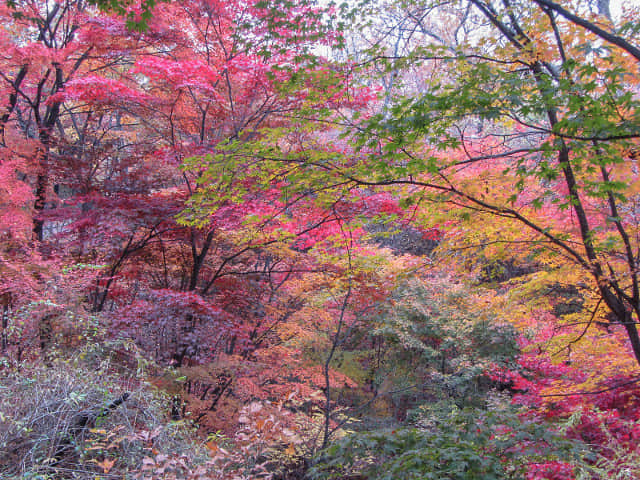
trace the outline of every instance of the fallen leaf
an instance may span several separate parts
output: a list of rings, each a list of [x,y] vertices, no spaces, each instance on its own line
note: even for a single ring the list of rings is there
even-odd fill
[[[116,462],[115,459],[110,459],[106,458],[100,462],[97,462],[97,465],[101,467],[103,470],[103,474],[108,474]]]

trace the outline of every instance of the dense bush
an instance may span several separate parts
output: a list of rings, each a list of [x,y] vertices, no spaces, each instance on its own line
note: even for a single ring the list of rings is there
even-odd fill
[[[432,480],[497,480],[502,479],[525,480],[560,480],[577,477],[581,472],[587,472],[590,468],[582,461],[587,451],[585,444],[563,440],[553,426],[521,418],[511,407],[494,405],[492,411],[473,408],[461,410],[447,402],[426,407],[414,415],[413,424],[397,429],[355,433],[338,440],[324,452],[311,472],[311,479],[359,478],[374,480],[411,479]]]

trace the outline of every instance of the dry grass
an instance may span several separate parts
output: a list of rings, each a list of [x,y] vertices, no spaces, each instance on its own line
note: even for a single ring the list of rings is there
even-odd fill
[[[108,359],[97,362],[98,356],[85,354],[65,362],[58,360],[51,368],[37,367],[2,374],[0,380],[0,479],[87,479],[134,478],[143,466],[145,460],[162,452],[170,452],[172,456],[181,455],[188,451],[190,458],[198,457],[199,447],[194,443],[192,432],[184,422],[171,422],[167,415],[170,400],[146,383],[138,381],[134,375],[128,378],[113,374],[114,366]]]

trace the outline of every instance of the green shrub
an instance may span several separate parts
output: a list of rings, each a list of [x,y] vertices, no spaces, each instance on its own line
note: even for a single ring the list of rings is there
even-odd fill
[[[539,478],[548,478],[544,476],[524,476],[538,468],[542,472],[548,467],[565,471],[573,475],[588,469],[582,460],[587,451],[585,445],[563,439],[549,425],[521,418],[508,406],[492,411],[471,408],[460,410],[452,404],[443,403],[424,408],[422,414],[414,413],[415,426],[356,433],[337,440],[323,452],[310,472],[310,477],[315,480],[346,478],[359,478],[373,480],[415,479],[426,480],[485,480]]]

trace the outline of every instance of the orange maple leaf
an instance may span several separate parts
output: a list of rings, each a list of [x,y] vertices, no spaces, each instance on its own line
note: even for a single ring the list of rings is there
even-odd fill
[[[116,461],[115,459],[110,459],[106,458],[100,462],[97,462],[97,465],[101,467],[103,470],[103,474],[108,474],[114,465]]]

